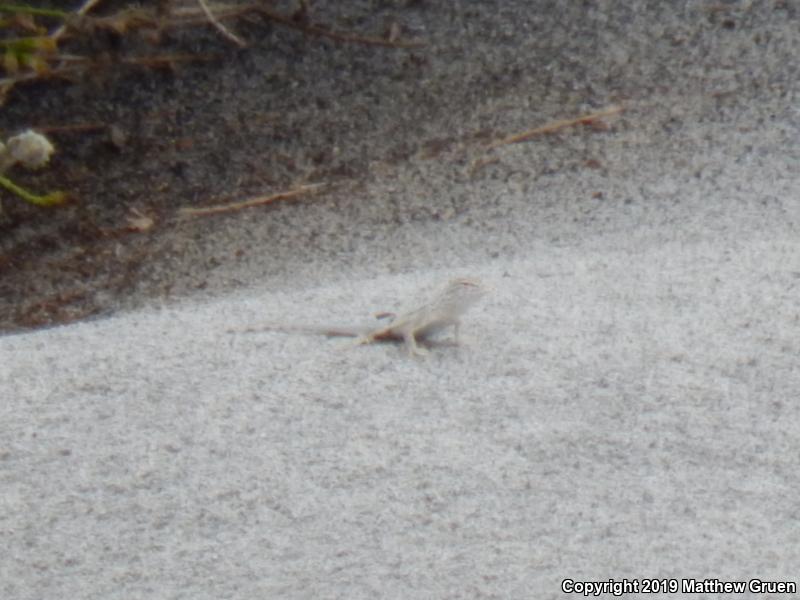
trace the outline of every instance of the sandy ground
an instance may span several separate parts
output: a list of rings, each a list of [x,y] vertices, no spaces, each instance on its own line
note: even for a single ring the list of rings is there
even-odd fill
[[[125,167],[87,140],[62,166],[91,151],[108,163],[89,184],[92,201],[70,211],[117,228],[130,206],[97,209],[116,192],[158,219],[156,230],[97,241],[108,258],[84,281],[62,266],[78,254],[58,254],[65,282],[86,287],[82,302],[113,316],[0,338],[0,379],[4,388],[0,432],[0,530],[6,551],[0,566],[0,592],[4,598],[559,598],[563,581],[645,580],[796,581],[800,550],[798,442],[800,236],[798,13],[794,3],[592,3],[366,3],[314,5],[316,20],[377,33],[396,24],[404,36],[427,41],[423,50],[380,49],[308,39],[276,26],[255,46],[212,66],[140,83],[160,104],[143,115]],[[315,336],[228,332],[263,322],[344,324],[413,304],[456,274],[480,277],[495,291],[464,320],[462,345],[437,344],[427,359],[412,359],[392,344],[354,348]],[[179,219],[174,206],[206,204],[285,189],[306,181],[330,184],[313,197],[216,217]],[[486,151],[491,140],[615,105],[625,110],[601,122]],[[125,286],[105,286],[116,264],[130,267]],[[153,127],[174,124],[152,158]],[[138,115],[127,97],[115,114],[121,122]],[[240,35],[254,37],[263,23],[239,23]]]

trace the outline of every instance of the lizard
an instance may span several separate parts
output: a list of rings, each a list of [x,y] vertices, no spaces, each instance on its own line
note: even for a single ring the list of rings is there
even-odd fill
[[[398,314],[385,312],[375,315],[380,319],[389,319],[387,324],[373,328],[357,328],[313,326],[294,326],[268,325],[247,329],[240,332],[277,331],[298,332],[323,335],[330,337],[347,337],[356,338],[352,345],[361,345],[388,340],[402,340],[410,356],[422,356],[428,354],[428,350],[420,346],[418,342],[448,327],[453,326],[456,343],[459,341],[460,317],[482,298],[490,290],[477,279],[459,278],[450,281],[428,302],[411,311]]]

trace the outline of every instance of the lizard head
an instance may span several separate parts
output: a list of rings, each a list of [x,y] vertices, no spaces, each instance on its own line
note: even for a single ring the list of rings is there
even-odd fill
[[[489,288],[477,279],[465,278],[458,278],[450,281],[442,292],[441,299],[442,304],[448,307],[455,313],[462,313],[476,303],[488,293]]]

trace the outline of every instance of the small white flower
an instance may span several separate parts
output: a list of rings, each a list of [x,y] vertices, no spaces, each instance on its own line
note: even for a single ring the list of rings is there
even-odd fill
[[[7,149],[10,156],[13,160],[29,168],[35,169],[44,166],[48,162],[55,149],[50,141],[43,135],[31,130],[26,131],[7,140]]]

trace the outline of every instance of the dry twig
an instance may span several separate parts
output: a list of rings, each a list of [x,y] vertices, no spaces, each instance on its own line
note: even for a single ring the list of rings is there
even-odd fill
[[[82,7],[75,12],[75,16],[82,16],[86,14],[102,0],[86,0]],[[62,37],[66,32],[68,28],[68,24],[63,24],[55,30],[50,36],[55,42]]]
[[[217,20],[234,19],[250,14],[256,14],[277,23],[300,31],[308,35],[323,37],[342,42],[385,47],[410,48],[423,46],[424,42],[416,41],[405,41],[366,36],[343,32],[338,32],[316,25],[311,24],[271,10],[259,4],[250,4],[244,6],[212,5]],[[172,24],[182,25],[195,22],[200,15],[194,9],[175,10],[173,14],[178,17]]]
[[[575,118],[555,121],[546,125],[501,139],[490,144],[486,147],[486,151],[505,145],[526,141],[536,136],[548,134],[573,126],[591,124],[600,119],[620,113],[624,109],[620,106],[613,106],[606,109]]]
[[[214,15],[204,0],[197,0],[210,23],[226,38],[241,48],[245,48],[247,44],[223,25]]]
[[[183,208],[179,210],[179,215],[191,217],[198,216],[205,216],[227,212],[235,211],[247,208],[269,204],[277,201],[289,199],[315,191],[328,185],[324,183],[300,186],[287,191],[228,204],[197,208]]]

